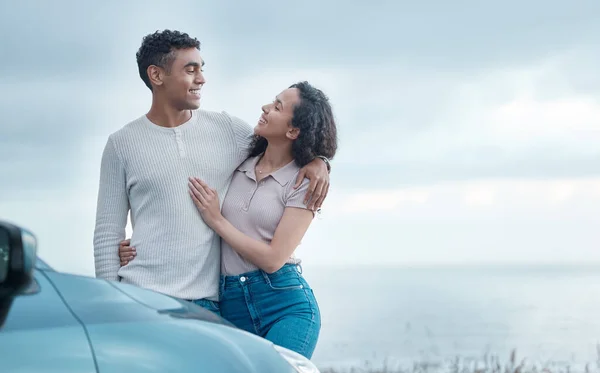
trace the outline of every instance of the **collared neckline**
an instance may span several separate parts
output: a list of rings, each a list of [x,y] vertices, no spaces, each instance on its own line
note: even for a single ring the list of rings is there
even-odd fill
[[[264,178],[266,178],[270,176],[275,180],[282,186],[284,186],[292,180],[296,175],[299,169],[294,160],[293,160],[287,164]],[[249,158],[240,165],[237,169],[238,170],[245,173],[249,177],[255,181],[257,180],[255,170],[256,165],[262,156],[264,154],[261,154],[254,157]]]

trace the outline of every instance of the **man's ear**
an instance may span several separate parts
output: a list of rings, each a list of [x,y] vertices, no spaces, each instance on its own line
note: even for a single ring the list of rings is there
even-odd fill
[[[147,69],[147,73],[150,81],[153,85],[160,86],[163,84],[163,80],[165,75],[165,71],[161,68],[157,66],[153,65],[150,65]]]
[[[286,136],[287,138],[291,140],[296,140],[298,137],[300,133],[300,132],[299,128],[293,127],[292,127],[287,131]]]

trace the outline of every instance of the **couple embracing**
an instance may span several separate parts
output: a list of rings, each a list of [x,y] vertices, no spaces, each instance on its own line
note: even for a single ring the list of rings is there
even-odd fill
[[[136,55],[140,77],[152,93],[152,104],[149,112],[109,136],[102,157],[94,239],[96,277],[136,285],[195,303],[220,315],[238,327],[310,358],[316,346],[321,324],[319,308],[312,289],[303,277],[300,262],[294,253],[328,192],[330,163],[337,150],[336,124],[328,98],[323,92],[306,82],[296,83],[276,95],[273,101],[263,106],[260,118],[254,128],[226,112],[211,112],[200,109],[201,89],[205,82],[199,41],[185,33],[167,30],[145,36]],[[131,239],[125,239],[125,229],[129,213],[133,229]]]

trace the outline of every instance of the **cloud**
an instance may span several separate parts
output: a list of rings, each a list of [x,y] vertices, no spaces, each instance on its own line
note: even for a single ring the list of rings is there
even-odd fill
[[[26,84],[14,82],[0,83],[0,109],[3,119],[3,124],[0,128],[0,167],[3,179],[11,182],[0,184],[0,192],[14,197],[40,190],[69,188],[93,169],[96,176],[103,146],[109,133],[121,127],[133,118],[129,112],[123,113],[122,106],[138,110],[137,116],[142,115],[142,108],[146,109],[149,95],[141,90],[130,96],[124,98],[117,88],[112,96],[107,93],[114,89],[105,82],[81,79],[64,79],[48,77],[39,79],[35,84],[49,88],[36,91],[33,83]],[[100,143],[93,150],[88,147],[95,137],[101,137]],[[83,159],[91,163],[80,166]],[[92,157],[87,156],[90,151],[95,152]],[[141,100],[143,105],[136,106]]]
[[[476,185],[466,188],[463,195],[463,200],[466,206],[473,207],[481,207],[494,205],[496,201],[496,191],[494,186],[486,185]]]
[[[600,25],[596,22],[600,7],[594,0],[579,1],[566,7],[562,2],[531,1],[526,4],[516,0],[484,5],[474,0],[449,3],[442,1],[408,2],[380,1],[375,3],[347,2],[343,8],[335,1],[310,0],[284,6],[273,0],[245,3],[175,0],[158,12],[159,1],[104,1],[100,4],[60,0],[49,3],[39,0],[0,3],[0,33],[16,36],[2,39],[4,49],[15,53],[0,61],[0,67],[14,76],[24,77],[42,65],[44,73],[78,76],[85,75],[113,75],[127,72],[127,66],[134,64],[132,49],[137,49],[143,35],[164,28],[180,29],[198,37],[203,43],[205,51],[237,77],[260,68],[274,68],[285,66],[360,68],[366,65],[405,65],[413,69],[458,71],[468,74],[474,71],[501,66],[519,66],[573,47],[597,45]]]
[[[531,140],[538,141],[548,141],[569,140],[574,142],[591,141],[597,142],[600,137],[600,104],[594,97],[572,97],[560,100],[536,101],[533,97],[524,96],[504,105],[499,106],[490,112],[489,120],[491,135],[497,138],[519,142]]]
[[[571,76],[580,74],[585,62],[578,66],[577,61],[584,61],[585,53],[575,50],[566,54],[539,61],[535,64],[514,69],[500,69],[466,78],[440,74],[429,80],[423,74],[400,87],[391,79],[372,94],[365,93],[365,106],[354,106],[363,110],[362,116],[344,117],[342,131],[348,127],[342,142],[351,146],[342,146],[335,166],[346,176],[338,178],[340,183],[351,183],[355,186],[368,187],[373,184],[375,174],[379,175],[377,180],[382,184],[391,183],[395,185],[470,178],[513,177],[539,178],[592,176],[600,174],[598,161],[600,154],[597,144],[600,140],[600,96],[571,85]],[[422,85],[432,88],[437,80],[443,92],[435,91],[432,100],[427,100],[427,90],[417,89],[412,98],[398,100],[393,106],[388,100],[395,88],[398,97],[407,97],[412,87],[418,87],[417,79],[423,79]],[[337,99],[344,104],[357,102],[350,97],[355,92],[347,89]],[[366,92],[366,86],[358,82],[356,92]],[[369,116],[379,118],[376,125],[369,125]],[[343,106],[344,115],[353,110]],[[367,80],[379,73],[373,71]]]
[[[349,213],[372,214],[383,212],[390,212],[392,216],[404,216],[408,207],[411,214],[418,210],[420,215],[428,213],[440,215],[441,214],[459,215],[463,213],[480,212],[482,207],[490,213],[505,213],[506,208],[530,209],[534,211],[554,211],[562,206],[581,202],[587,199],[591,205],[600,202],[600,177],[594,178],[538,180],[516,179],[509,178],[501,179],[455,181],[451,182],[442,182],[426,186],[392,188],[380,190],[353,191],[342,188],[333,191],[330,199],[333,200],[326,209],[331,211],[327,214],[344,215]]]
[[[323,214],[313,223],[297,254],[311,265],[323,264],[344,266],[381,264],[398,265],[504,263],[581,263],[600,262],[600,253],[597,249],[600,200],[600,177],[580,179],[534,180],[511,179],[483,180],[439,183],[434,185],[390,189],[383,191],[357,191],[333,190],[323,208]]]
[[[421,205],[427,202],[430,192],[425,188],[421,189],[404,189],[388,191],[364,192],[353,194],[345,198],[343,205],[335,211],[342,214],[351,213],[358,213],[380,211],[393,211],[399,209],[404,205],[410,204],[413,205]]]
[[[241,52],[253,56],[259,51],[269,68],[296,63],[310,67],[332,65],[339,68],[371,65],[385,60],[396,65],[407,65],[414,69],[471,71],[501,66],[517,66],[570,47],[574,44],[593,45],[598,39],[596,16],[600,11],[598,4],[592,1],[581,1],[566,8],[561,2],[530,1],[526,4],[515,0],[494,4],[483,4],[474,0],[449,3],[441,1],[408,2],[380,1],[373,3],[347,2],[343,8],[333,1],[306,1],[281,8],[275,0],[239,5],[234,13],[228,3],[217,3],[213,14],[227,14],[229,22],[215,23],[214,28],[218,34],[231,33],[237,37],[227,39],[227,55],[233,57]],[[250,27],[246,19],[256,19],[262,27]]]

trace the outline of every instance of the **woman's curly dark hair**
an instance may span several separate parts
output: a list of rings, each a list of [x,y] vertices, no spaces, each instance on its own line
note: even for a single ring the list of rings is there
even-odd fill
[[[144,82],[148,88],[152,91],[152,87],[147,72],[147,68],[151,65],[159,66],[170,72],[171,65],[175,58],[175,50],[182,49],[196,48],[200,51],[200,42],[195,38],[191,38],[187,33],[183,33],[178,31],[165,30],[163,31],[157,31],[151,34],[146,35],[143,39],[140,47],[136,54],[136,58],[140,77]]]
[[[320,90],[314,87],[307,82],[303,81],[292,85],[288,88],[295,88],[299,90],[300,101],[294,108],[291,125],[300,130],[298,138],[293,142],[292,147],[293,157],[298,166],[302,167],[311,162],[317,156],[324,156],[329,159],[333,159],[337,150],[337,131],[336,124],[328,97]],[[268,144],[266,139],[260,136],[255,135],[251,146],[250,157],[256,156],[263,153],[266,149]]]

